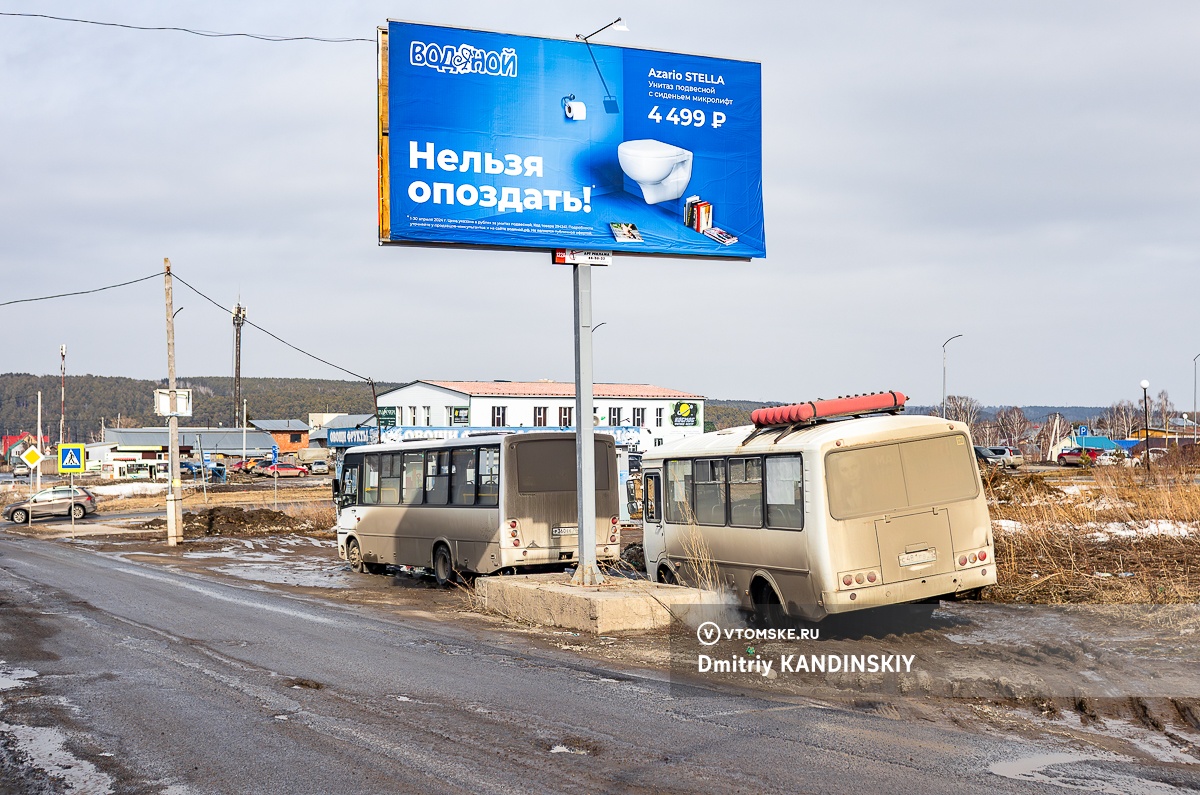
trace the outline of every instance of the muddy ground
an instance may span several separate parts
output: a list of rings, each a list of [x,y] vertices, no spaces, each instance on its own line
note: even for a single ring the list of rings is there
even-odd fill
[[[184,545],[170,549],[161,541],[110,536],[56,541],[84,545],[99,553],[241,581],[251,588],[278,588],[323,599],[367,605],[396,614],[464,624],[481,630],[522,636],[531,646],[566,650],[611,666],[658,671],[682,687],[733,689],[830,704],[880,715],[898,721],[929,721],[991,733],[1054,736],[1083,746],[1155,761],[1165,770],[1200,763],[1200,670],[1195,639],[1200,616],[1188,608],[1120,607],[1113,613],[1070,612],[1071,608],[997,605],[976,602],[944,603],[863,621],[825,621],[820,626],[820,646],[770,641],[724,643],[712,650],[714,657],[777,661],[774,677],[753,672],[715,677],[695,671],[695,619],[672,630],[603,637],[523,623],[482,612],[469,588],[440,589],[424,570],[390,567],[385,575],[356,574],[338,558],[332,533],[286,527],[289,517],[262,510],[237,519],[226,510],[212,509],[188,518]],[[906,677],[850,673],[800,675],[778,672],[778,660],[793,652],[838,656],[871,654],[913,657],[919,675]],[[715,618],[731,627],[739,620],[733,610],[724,610]]]

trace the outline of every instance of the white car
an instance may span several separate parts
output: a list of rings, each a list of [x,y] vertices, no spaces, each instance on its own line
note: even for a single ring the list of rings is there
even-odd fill
[[[329,470],[328,463],[323,460],[318,460],[310,463],[308,467],[311,474],[328,474]]]
[[[995,454],[1002,457],[1004,466],[1010,468],[1016,468],[1024,464],[1024,458],[1019,448],[1010,446],[999,446],[987,448]]]

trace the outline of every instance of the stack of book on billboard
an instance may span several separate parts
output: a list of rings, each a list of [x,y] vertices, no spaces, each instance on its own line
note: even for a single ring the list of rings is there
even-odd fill
[[[712,226],[712,204],[704,200],[703,202],[698,195],[689,197],[685,200],[685,216],[684,221],[685,225],[697,232],[701,233],[706,229]]]

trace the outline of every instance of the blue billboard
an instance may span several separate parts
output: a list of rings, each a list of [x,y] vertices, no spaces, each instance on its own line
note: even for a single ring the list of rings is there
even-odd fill
[[[386,243],[451,244],[543,249],[566,248],[682,256],[761,257],[766,256],[761,173],[761,65],[751,62],[392,21],[380,37],[380,240]]]

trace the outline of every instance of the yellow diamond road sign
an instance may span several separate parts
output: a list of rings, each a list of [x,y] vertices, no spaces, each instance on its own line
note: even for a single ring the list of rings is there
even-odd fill
[[[86,450],[84,444],[64,444],[59,446],[58,453],[58,469],[60,473],[67,474],[84,472],[86,468]]]
[[[40,451],[35,447],[31,446],[24,451],[20,457],[26,464],[32,468],[36,467],[44,457]]]

